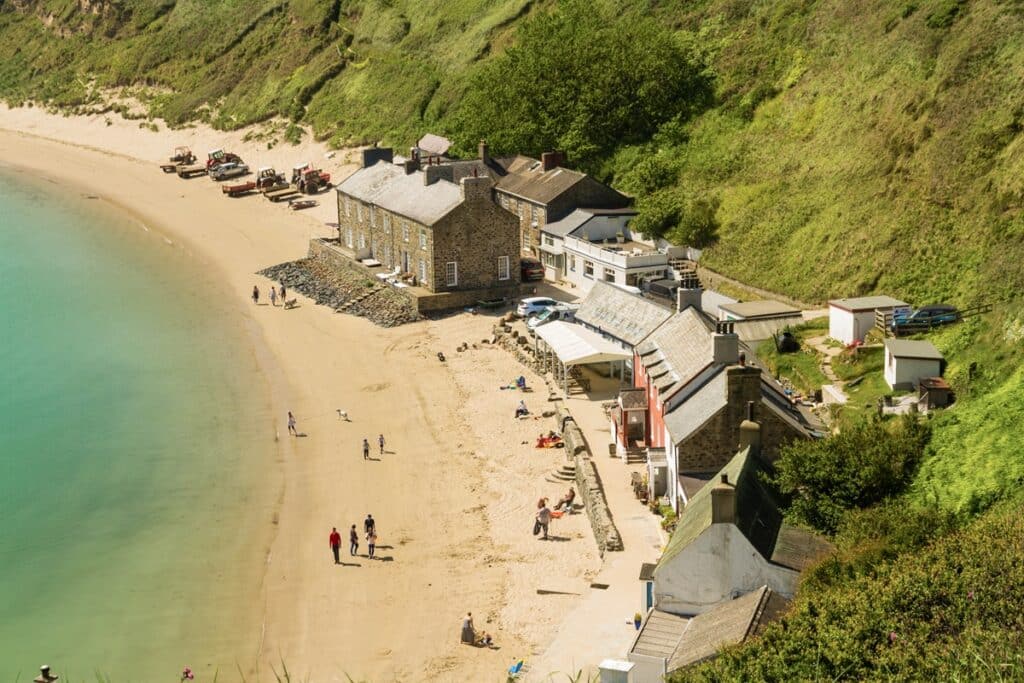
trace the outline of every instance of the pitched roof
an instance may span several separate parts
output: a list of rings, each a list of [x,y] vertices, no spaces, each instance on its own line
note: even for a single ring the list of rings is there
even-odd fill
[[[337,185],[337,191],[369,204],[375,205],[392,212],[409,218],[423,225],[433,225],[463,202],[461,188],[454,183],[444,180],[439,180],[429,185],[424,185],[424,175],[422,170],[407,174],[403,167],[384,161],[380,161],[372,166],[360,169]]]
[[[672,411],[664,415],[664,422],[673,444],[679,444],[690,436],[722,409],[727,405],[727,374],[720,370],[707,382]]]
[[[713,346],[712,333],[703,317],[690,306],[673,315],[639,344],[636,349],[645,370],[661,396],[668,397],[692,379],[713,361]]]
[[[897,299],[883,295],[874,296],[829,300],[829,306],[848,311],[862,311],[891,308],[901,306],[906,306],[906,303]]]
[[[647,393],[645,389],[641,388],[630,388],[626,389],[621,389],[619,393],[619,398],[620,404],[623,410],[631,410],[646,409],[648,406]]]
[[[897,358],[904,358],[941,361],[944,357],[931,342],[920,340],[885,339],[885,348],[889,351],[891,355]]]
[[[720,470],[719,475],[726,474],[735,489],[735,525],[761,555],[765,559],[792,569],[800,569],[830,547],[826,542],[810,532],[785,524],[773,489],[764,477],[772,472],[771,466],[748,449],[741,450]],[[690,499],[680,515],[676,528],[658,564],[656,573],[712,525],[712,491],[721,477],[716,476]],[[775,557],[777,547],[779,551],[778,562]]]
[[[563,237],[571,233],[583,225],[594,216],[585,210],[581,209],[577,209],[565,217],[560,220],[549,223],[542,227],[541,231],[553,235]]]
[[[601,331],[632,346],[637,345],[660,325],[672,316],[670,311],[648,300],[602,281],[597,281],[583,300],[575,315],[576,320]]]
[[[676,649],[690,619],[656,609],[651,611],[633,643],[630,653],[666,659],[671,658]]]
[[[763,586],[736,599],[718,604],[710,610],[689,620],[670,659],[667,667],[669,672],[712,658],[724,647],[741,643],[760,632],[766,624],[780,616],[788,608],[789,601],[767,587]]]
[[[546,205],[584,179],[586,175],[577,171],[559,167],[544,171],[542,162],[525,156],[517,156],[508,168],[508,174],[496,184],[497,189],[524,199]]]

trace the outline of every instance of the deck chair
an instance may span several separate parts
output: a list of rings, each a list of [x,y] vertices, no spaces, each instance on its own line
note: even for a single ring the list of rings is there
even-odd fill
[[[524,665],[524,660],[519,660],[508,669],[508,679],[513,680],[517,679],[523,671]]]

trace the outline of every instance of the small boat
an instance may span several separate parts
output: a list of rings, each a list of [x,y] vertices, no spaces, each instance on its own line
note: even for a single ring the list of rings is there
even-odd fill
[[[294,199],[289,201],[289,205],[292,210],[299,210],[313,207],[318,205],[317,200],[307,199]]]

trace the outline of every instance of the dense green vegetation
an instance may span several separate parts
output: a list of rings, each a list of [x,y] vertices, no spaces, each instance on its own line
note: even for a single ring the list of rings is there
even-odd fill
[[[950,361],[947,373],[958,403],[921,428],[862,421],[883,391],[879,351],[843,354],[832,365],[841,379],[861,379],[841,420],[845,433],[830,442],[792,449],[780,464],[780,483],[795,502],[790,517],[829,533],[839,552],[808,575],[793,613],[758,641],[688,675],[701,680],[917,679],[1022,678],[1021,637],[1021,505],[1014,493],[1024,479],[1024,353],[1024,310],[1018,298],[1024,284],[1024,58],[1024,4],[1007,0],[807,1],[486,0],[0,0],[0,96],[14,103],[32,101],[79,111],[121,108],[111,98],[130,94],[171,127],[203,120],[226,130],[281,117],[286,140],[300,139],[303,127],[338,146],[377,140],[403,148],[427,130],[450,135],[466,155],[485,137],[495,154],[565,149],[573,163],[636,196],[639,230],[705,249],[702,263],[747,283],[809,301],[880,291],[914,302],[998,303],[994,312],[928,335]],[[806,392],[824,381],[814,353],[780,355],[766,349],[762,357]],[[828,333],[819,322],[796,331],[801,338]]]

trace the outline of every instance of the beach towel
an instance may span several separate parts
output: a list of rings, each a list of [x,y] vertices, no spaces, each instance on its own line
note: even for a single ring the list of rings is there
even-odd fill
[[[551,516],[554,518],[558,519],[562,517],[564,513],[563,512],[558,510],[555,510],[551,512]]]

